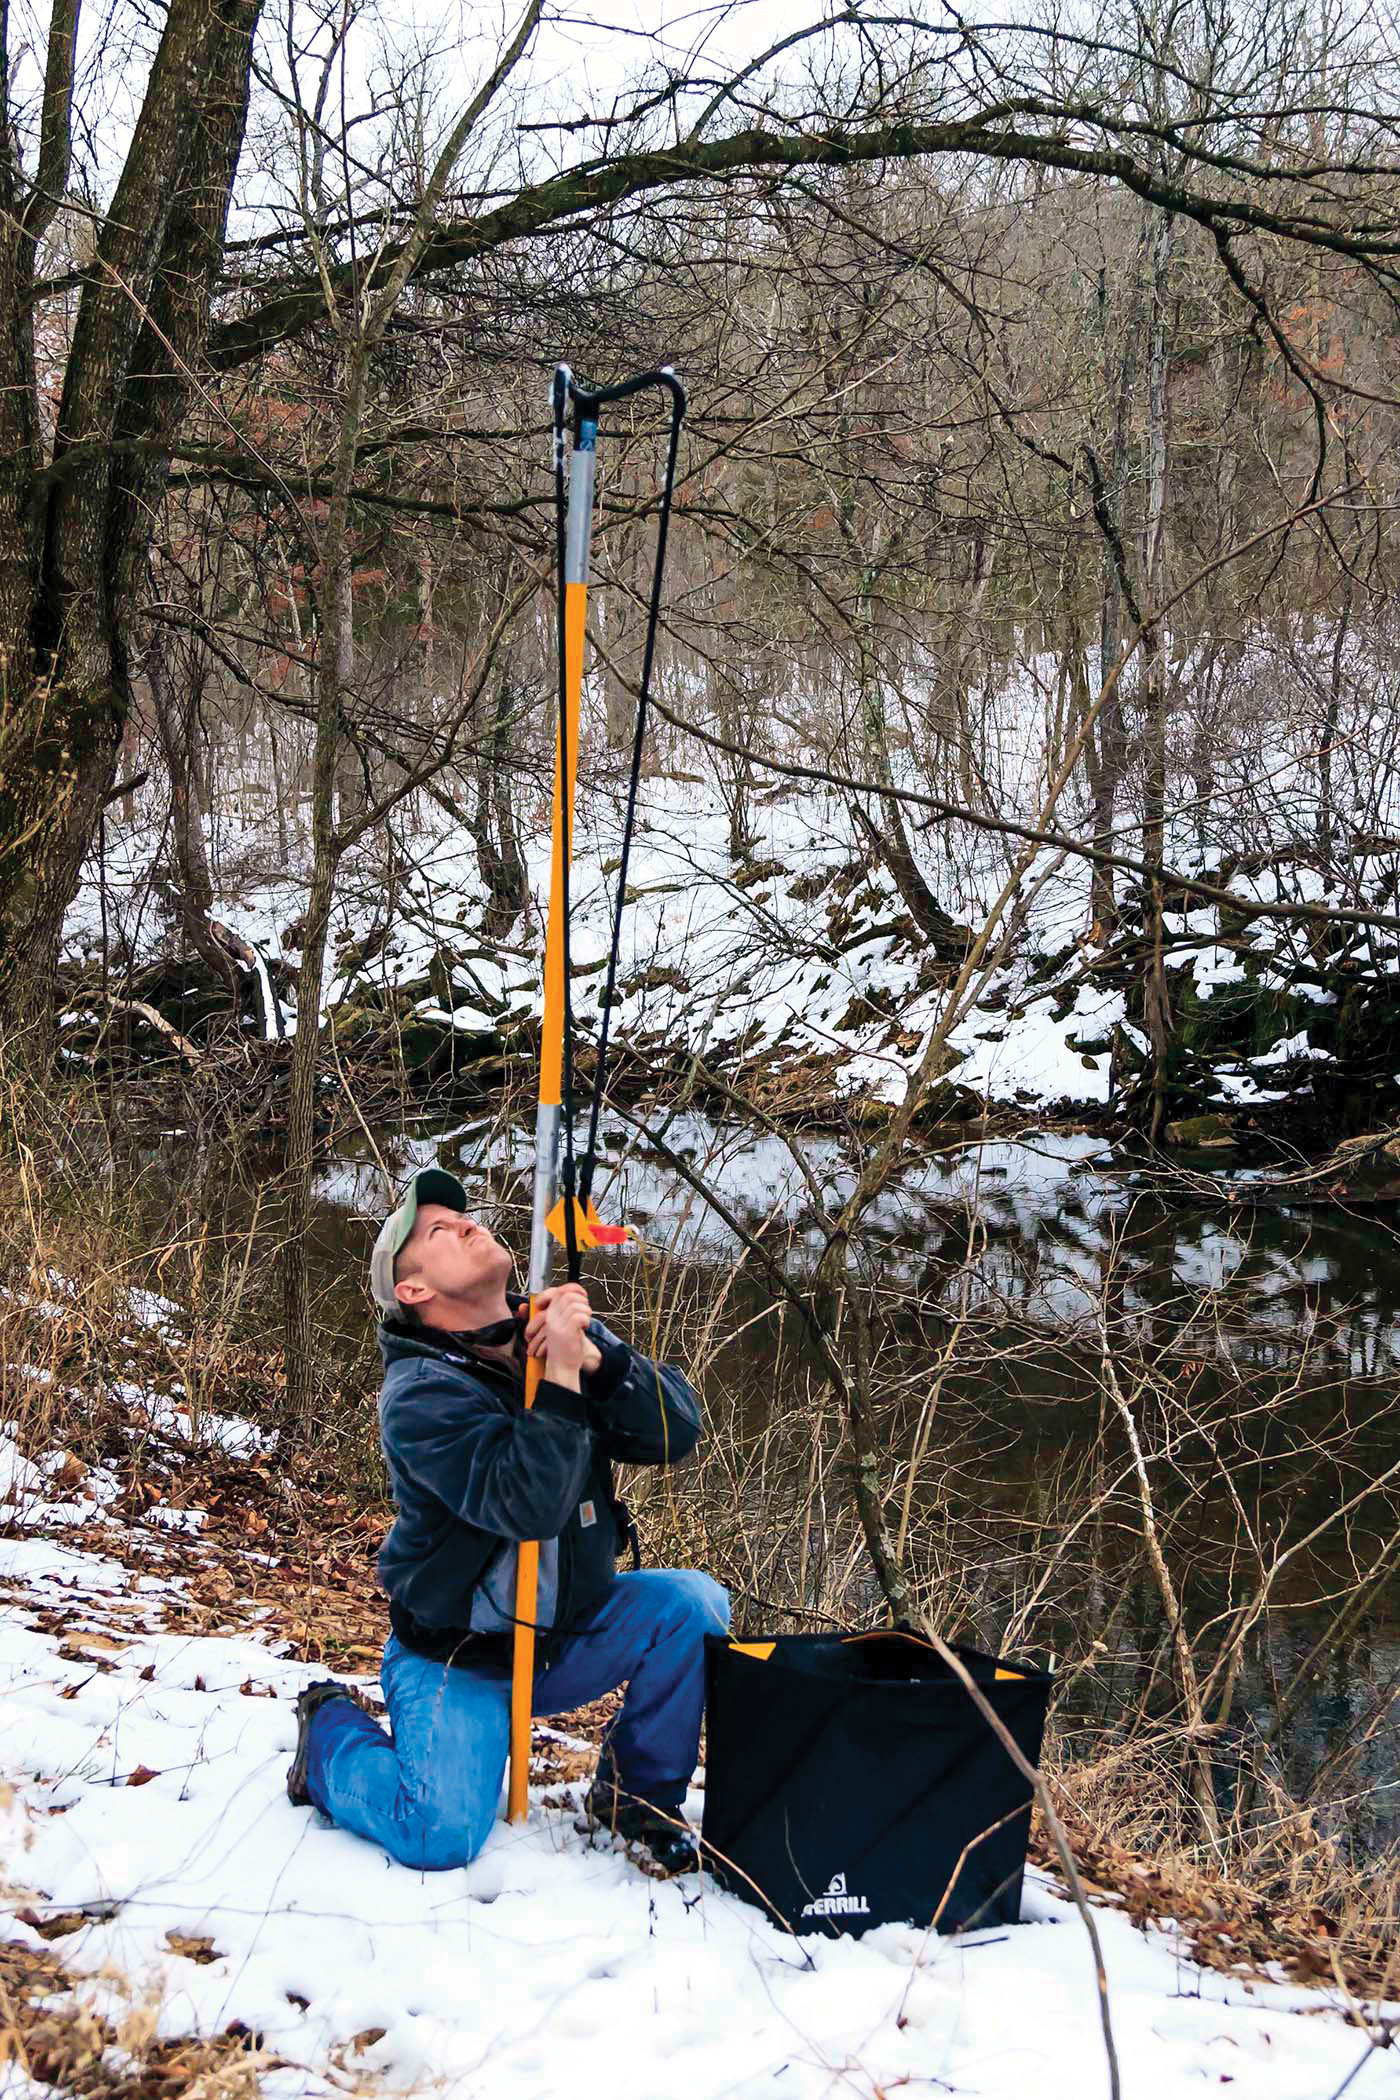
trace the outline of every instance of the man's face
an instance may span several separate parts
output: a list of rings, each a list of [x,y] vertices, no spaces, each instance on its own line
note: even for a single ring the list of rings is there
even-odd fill
[[[421,1311],[434,1297],[456,1304],[475,1301],[502,1291],[512,1269],[512,1257],[490,1231],[471,1216],[440,1204],[428,1203],[419,1207],[412,1234],[399,1254],[395,1266],[396,1290],[401,1302]]]

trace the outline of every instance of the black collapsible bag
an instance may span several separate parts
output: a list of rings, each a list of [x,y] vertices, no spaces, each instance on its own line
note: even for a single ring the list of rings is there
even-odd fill
[[[765,1906],[797,1932],[862,1932],[884,1922],[910,1922],[946,1932],[1018,1920],[1032,1790],[963,1686],[926,1640],[908,1633],[780,1636],[768,1642],[707,1637],[705,1862],[724,1886]],[[959,1647],[956,1653],[1030,1764],[1038,1762],[1051,1681],[1042,1671]]]

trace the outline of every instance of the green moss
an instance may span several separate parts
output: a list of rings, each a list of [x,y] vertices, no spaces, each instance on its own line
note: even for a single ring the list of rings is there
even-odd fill
[[[1214,1113],[1204,1113],[1168,1123],[1166,1127],[1167,1143],[1175,1147],[1211,1149],[1231,1148],[1237,1141],[1228,1117]]]

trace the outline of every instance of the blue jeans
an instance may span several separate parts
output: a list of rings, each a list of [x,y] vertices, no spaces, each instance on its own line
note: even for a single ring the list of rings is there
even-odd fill
[[[508,1749],[510,1688],[508,1670],[453,1667],[415,1655],[390,1635],[380,1673],[393,1736],[349,1700],[331,1700],[314,1712],[309,1729],[307,1783],[312,1799],[335,1824],[379,1843],[396,1861],[423,1871],[465,1866],[479,1853],[495,1821]],[[620,1789],[677,1813],[696,1763],[704,1695],[703,1635],[728,1629],[728,1593],[708,1576],[692,1571],[646,1570],[618,1575],[534,1679],[533,1710],[544,1715],[568,1712],[627,1682],[625,1700],[606,1738],[604,1757]]]

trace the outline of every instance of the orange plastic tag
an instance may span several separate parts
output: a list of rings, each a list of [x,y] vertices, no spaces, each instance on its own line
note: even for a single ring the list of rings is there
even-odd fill
[[[585,1209],[575,1198],[573,1206],[576,1244],[586,1251],[623,1244],[633,1237],[629,1228],[622,1226],[608,1226],[602,1222],[591,1199]],[[547,1229],[560,1244],[567,1246],[565,1199],[561,1197],[547,1217]]]
[[[585,1212],[575,1199],[573,1206],[574,1218],[574,1232],[577,1245],[584,1250],[593,1250],[595,1243]],[[548,1215],[546,1222],[548,1231],[561,1244],[567,1246],[565,1199],[561,1197]]]

